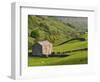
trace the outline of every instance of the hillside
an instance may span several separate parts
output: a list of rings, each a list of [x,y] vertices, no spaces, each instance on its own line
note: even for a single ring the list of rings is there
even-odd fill
[[[29,49],[30,49],[32,48],[30,47],[38,41],[45,40],[51,41],[49,42],[53,43],[54,46],[59,44],[70,39],[74,38],[79,37],[79,33],[75,30],[77,29],[75,29],[61,21],[61,20],[58,19],[58,17],[48,16],[33,16],[29,15],[28,18],[28,41]]]
[[[60,20],[69,26],[75,29],[80,32],[87,32],[88,31],[87,26],[88,28],[87,21],[88,23],[88,18],[86,17],[60,17],[62,16],[56,18]]]

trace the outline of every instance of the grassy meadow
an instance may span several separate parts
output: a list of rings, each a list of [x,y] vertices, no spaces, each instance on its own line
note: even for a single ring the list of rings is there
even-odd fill
[[[28,18],[28,66],[44,66],[61,65],[67,65],[84,64],[88,64],[88,41],[87,22],[87,18],[77,17],[63,17],[41,16],[35,16],[29,15]],[[53,48],[52,55],[48,56],[50,57],[40,56],[33,56],[32,53],[32,46],[37,42],[42,40],[46,40],[50,41],[53,45]]]

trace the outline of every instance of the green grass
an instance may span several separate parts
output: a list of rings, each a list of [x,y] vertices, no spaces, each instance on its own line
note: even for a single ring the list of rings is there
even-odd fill
[[[72,55],[65,57],[47,57],[49,58],[41,57],[28,57],[28,66],[44,66],[57,65],[63,65],[76,64],[87,64],[88,63],[87,60],[88,56],[87,58],[87,51],[80,51],[76,52],[68,53]]]
[[[66,55],[66,54],[70,56],[60,57],[55,57],[57,56],[53,57],[47,57],[49,58],[43,57],[33,57],[32,54],[29,55],[28,60],[28,66],[44,66],[59,65],[65,65],[80,64],[87,64],[88,62],[88,57],[87,50],[81,51],[82,50],[68,53],[64,54]],[[53,46],[53,51],[56,52],[61,52],[75,50],[76,49],[87,48],[87,43],[88,45],[87,41],[82,41],[74,40],[67,43],[64,43],[64,44],[54,47]],[[32,53],[31,49],[30,51],[29,49],[29,53]]]
[[[66,43],[59,46],[54,47],[53,50],[55,52],[62,52],[76,49],[87,48],[87,41],[81,41],[83,42],[80,41],[76,41],[78,42],[73,43],[75,42],[71,43]]]
[[[68,43],[75,43],[80,41],[78,40],[73,40],[66,43],[70,44]]]

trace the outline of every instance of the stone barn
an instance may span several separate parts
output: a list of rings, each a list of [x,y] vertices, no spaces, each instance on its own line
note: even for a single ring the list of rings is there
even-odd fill
[[[39,56],[45,55],[47,58],[50,54],[51,56],[52,50],[52,43],[51,43],[47,40],[43,41],[40,41],[32,46],[32,55]]]

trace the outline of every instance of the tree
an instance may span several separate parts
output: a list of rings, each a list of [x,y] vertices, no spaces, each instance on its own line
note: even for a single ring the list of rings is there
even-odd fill
[[[45,31],[38,29],[34,30],[31,32],[31,37],[34,38],[35,38],[36,42],[39,41],[45,40],[46,39],[45,36],[45,34],[46,36]]]
[[[31,33],[31,37],[37,39],[39,36],[39,32],[37,28],[35,31],[34,29]]]

